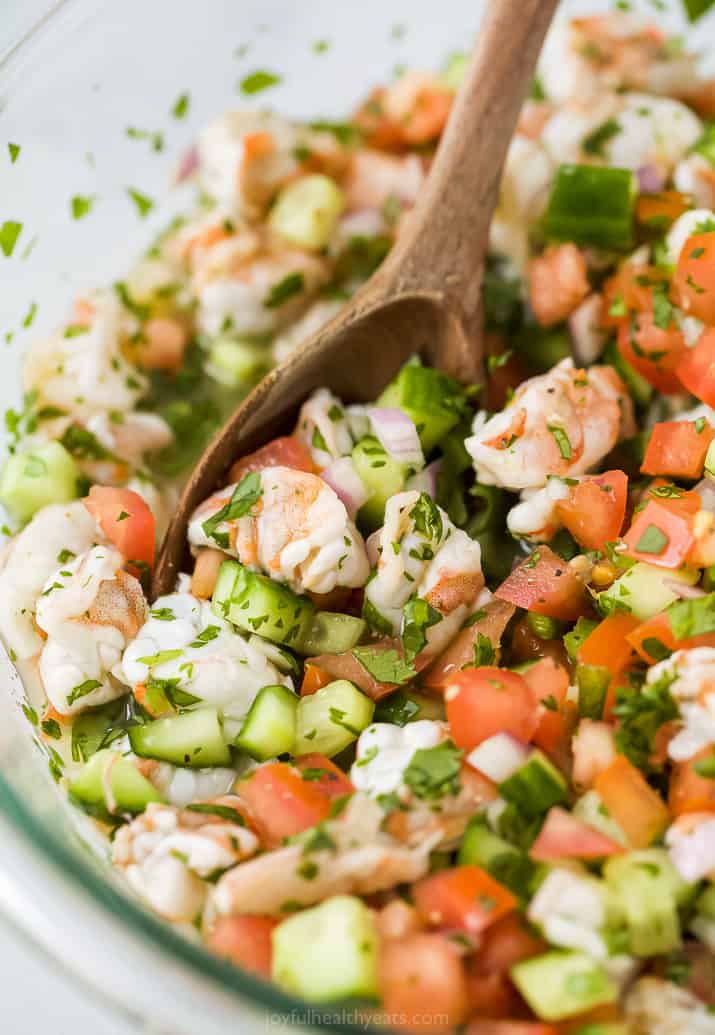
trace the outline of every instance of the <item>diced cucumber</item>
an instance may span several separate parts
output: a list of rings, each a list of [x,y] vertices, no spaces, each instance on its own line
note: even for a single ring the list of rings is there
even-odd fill
[[[212,599],[215,612],[224,617],[244,632],[254,633],[274,643],[294,646],[306,636],[316,608],[307,597],[300,597],[287,587],[265,576],[253,572],[234,561],[225,561],[221,566]]]
[[[358,644],[366,631],[366,622],[362,619],[347,614],[319,611],[314,614],[304,637],[294,646],[298,652],[305,655],[336,654],[348,651]]]
[[[73,760],[77,762],[87,762],[103,745],[109,747],[110,743],[125,733],[123,720],[127,717],[127,698],[110,702],[99,707],[85,710],[73,719],[71,727],[71,747]]]
[[[576,801],[572,811],[574,816],[593,828],[598,830],[606,836],[627,848],[628,840],[623,830],[610,815],[598,793],[594,790],[590,790]]]
[[[715,440],[713,440],[708,447],[704,464],[704,475],[711,481],[715,481]]]
[[[378,994],[378,940],[374,914],[359,898],[348,896],[336,896],[315,907],[289,917],[274,929],[272,936],[273,951],[272,978],[282,988],[312,1002],[322,1002],[350,998],[375,998]]]
[[[516,806],[526,816],[533,817],[541,815],[554,805],[564,802],[568,794],[568,785],[564,776],[540,750],[534,750],[525,763],[508,778],[499,785],[499,790],[502,797]]]
[[[312,250],[320,250],[328,244],[345,205],[345,196],[335,182],[325,175],[313,174],[299,178],[282,189],[269,217],[270,228],[283,239],[301,248]]]
[[[298,697],[284,685],[277,684],[263,687],[256,696],[246,717],[236,742],[238,747],[245,751],[257,761],[263,761],[291,751],[295,741],[298,701]]]
[[[211,347],[205,369],[213,379],[228,387],[234,387],[259,380],[268,371],[270,364],[270,354],[265,346],[229,338],[217,338]]]
[[[67,502],[78,497],[78,483],[81,473],[74,459],[60,442],[51,442],[38,449],[12,455],[6,461],[0,480],[0,500],[18,521],[27,521],[40,509],[48,504]]]
[[[557,1021],[574,1016],[600,1005],[615,1002],[618,997],[618,989],[598,963],[586,953],[578,951],[551,951],[516,964],[511,968],[510,975],[522,995],[539,1018],[548,1021]]]
[[[458,860],[459,865],[477,865],[488,871],[494,878],[521,897],[527,897],[531,890],[538,868],[527,855],[512,844],[491,831],[482,816],[475,816],[469,821],[459,853]]]
[[[69,783],[69,796],[92,814],[141,813],[150,802],[163,802],[164,798],[154,786],[141,774],[133,763],[116,752],[107,749],[96,752]],[[106,802],[106,790],[110,791],[113,801]]]
[[[385,506],[390,497],[402,491],[407,477],[408,468],[387,453],[377,438],[373,436],[365,436],[357,443],[352,452],[352,461],[370,496],[359,511],[358,519],[361,526],[375,530],[383,524]]]
[[[442,82],[447,88],[456,92],[460,87],[466,73],[468,62],[468,55],[462,52],[456,52],[449,56],[446,65],[441,73],[440,77]]]
[[[377,401],[377,407],[398,407],[409,415],[416,426],[423,449],[427,454],[457,424],[463,415],[465,400],[464,389],[456,380],[433,368],[423,366],[417,361],[410,361],[403,366],[397,376],[385,389]]]
[[[435,720],[444,720],[446,716],[444,700],[441,696],[420,693],[416,691],[398,690],[388,696],[382,698],[377,704],[373,718],[373,722],[390,723],[403,727],[410,722],[426,719]]]
[[[674,580],[682,582],[687,585],[694,585],[699,577],[699,571],[692,569],[665,569],[642,562],[638,562],[617,579],[610,587],[598,595],[599,608],[606,614],[616,610],[628,611],[643,622],[664,610],[679,597],[677,593],[666,584]]]
[[[682,942],[678,906],[685,903],[692,894],[692,888],[681,878],[664,849],[652,848],[632,852],[609,859],[604,867],[603,874],[608,884],[619,898],[628,926],[630,953],[643,957],[668,953]]]
[[[336,680],[319,689],[316,693],[301,698],[298,705],[296,742],[294,751],[296,755],[318,752],[330,757],[336,755],[356,739],[372,720],[375,706],[373,701],[348,680]]]
[[[611,676],[610,669],[600,666],[580,664],[576,669],[576,684],[578,688],[578,704],[579,714],[584,717],[600,721],[602,717]]]
[[[169,762],[177,766],[203,767],[231,765],[231,758],[217,710],[212,708],[201,708],[196,710],[162,718],[141,726],[133,727],[128,731],[132,749],[137,755]]]
[[[628,1025],[624,1023],[597,1022],[595,1023],[589,1023],[582,1027],[579,1027],[574,1033],[574,1035],[632,1035],[632,1028]]]

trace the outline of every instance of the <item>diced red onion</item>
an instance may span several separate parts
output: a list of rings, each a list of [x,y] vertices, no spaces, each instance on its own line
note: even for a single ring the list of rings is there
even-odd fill
[[[600,319],[603,302],[601,294],[593,293],[586,298],[571,314],[568,319],[568,326],[572,341],[572,349],[575,362],[581,366],[588,366],[597,360],[604,348],[607,340],[607,334],[600,326]]]
[[[380,555],[379,550],[381,529],[378,529],[369,536],[366,541],[366,548],[367,554],[371,567],[376,567]]]
[[[522,766],[528,757],[529,751],[528,747],[506,732],[501,732],[485,740],[466,757],[467,764],[477,769],[494,782],[499,783],[507,779]]]
[[[374,432],[385,450],[390,456],[402,463],[420,466],[424,463],[423,454],[415,424],[407,414],[399,408],[371,407],[368,412]]]
[[[696,599],[707,595],[706,591],[699,587],[689,585],[674,579],[665,578],[662,583],[681,599]]]
[[[657,193],[663,190],[665,184],[663,176],[658,167],[652,164],[647,164],[637,168],[636,173],[639,183],[640,193],[649,194]]]
[[[413,475],[406,483],[406,489],[425,493],[433,498],[436,498],[437,492],[437,479],[442,466],[442,460],[440,459],[434,461],[422,470]]]
[[[366,501],[369,495],[350,457],[343,457],[336,460],[321,472],[322,479],[334,490],[345,506],[352,518]]]
[[[702,509],[715,514],[715,484],[710,479],[706,477],[699,482],[693,489],[700,497],[701,505]]]
[[[704,877],[715,868],[715,819],[706,819],[688,833],[672,828],[665,839],[669,846],[671,860],[683,879],[690,883],[695,883]]]
[[[199,168],[199,155],[197,147],[194,146],[184,155],[180,163],[176,179],[177,184],[182,183],[189,179]]]

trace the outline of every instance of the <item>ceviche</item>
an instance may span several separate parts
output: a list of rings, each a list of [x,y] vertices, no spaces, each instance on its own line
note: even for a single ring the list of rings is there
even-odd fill
[[[356,999],[366,1016],[401,1029],[474,1035],[704,1035],[715,1032],[715,126],[715,89],[682,44],[625,11],[565,23],[551,38],[506,160],[484,287],[487,355],[484,384],[464,385],[413,357],[370,405],[338,398],[325,386],[303,401],[293,429],[233,463],[226,480],[192,515],[187,533],[192,563],[165,597],[148,595],[155,550],[187,468],[223,415],[259,376],[332,315],[383,260],[419,195],[467,59],[456,54],[439,74],[410,70],[374,90],[347,123],[296,124],[266,110],[235,110],[206,127],[179,172],[199,185],[196,209],[172,223],[122,282],[77,300],[64,326],[30,348],[24,367],[25,407],[6,416],[13,441],[0,481],[0,495],[13,523],[0,568],[0,633],[29,690],[25,710],[56,779],[105,835],[111,859],[147,906],[219,955],[314,1004]]]

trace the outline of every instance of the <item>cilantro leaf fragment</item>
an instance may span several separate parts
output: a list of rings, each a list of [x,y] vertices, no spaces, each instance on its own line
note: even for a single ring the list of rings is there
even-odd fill
[[[211,538],[220,543],[218,527],[222,522],[235,520],[249,513],[251,509],[260,498],[263,492],[260,473],[254,471],[246,475],[236,486],[229,502],[217,511],[214,515],[203,522],[202,527],[207,538]]]
[[[404,781],[417,797],[426,800],[433,800],[441,798],[448,794],[453,795],[459,794],[462,751],[449,739],[434,747],[426,749],[417,749],[404,773]]]
[[[145,218],[153,208],[155,203],[152,199],[135,188],[127,187],[127,193],[136,206],[140,218]]]
[[[283,81],[281,76],[266,70],[257,70],[243,77],[239,84],[240,92],[247,96],[252,96]]]
[[[618,690],[615,714],[619,721],[619,726],[615,734],[616,746],[632,763],[642,769],[647,769],[653,749],[656,734],[663,724],[677,718],[679,714],[678,707],[669,690],[674,678],[668,673],[652,684],[645,684],[642,689],[624,688]]]
[[[23,228],[23,224],[19,222],[9,220],[4,222],[0,228],[0,248],[6,257],[10,257],[13,253],[15,246]]]
[[[352,648],[351,654],[376,681],[393,684],[403,684],[414,678],[417,674],[416,670],[396,649],[365,646]]]

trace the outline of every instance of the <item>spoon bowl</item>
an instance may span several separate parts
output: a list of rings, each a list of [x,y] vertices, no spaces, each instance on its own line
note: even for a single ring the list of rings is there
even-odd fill
[[[233,460],[291,428],[301,404],[314,389],[324,385],[347,402],[367,402],[374,399],[412,354],[464,382],[479,382],[483,372],[481,293],[490,224],[497,199],[503,161],[549,24],[559,0],[490,0],[465,79],[455,103],[421,197],[385,262],[338,314],[262,380],[208,444],[185,487],[159,553],[152,584],[153,597],[172,591],[187,553],[186,528],[193,510],[224,481]]]

